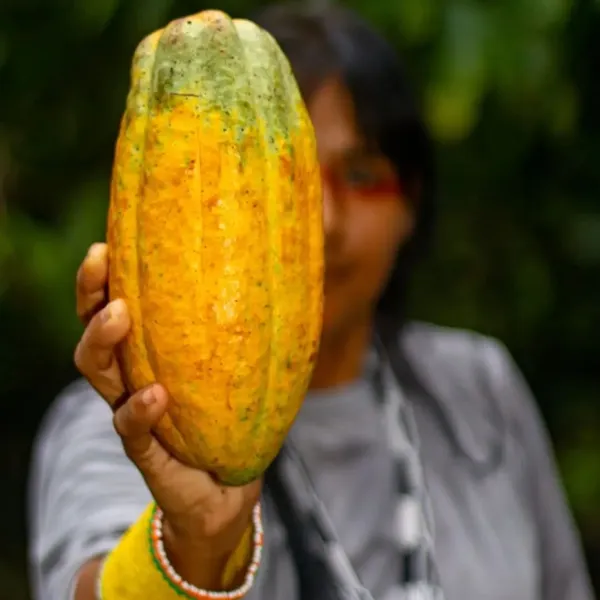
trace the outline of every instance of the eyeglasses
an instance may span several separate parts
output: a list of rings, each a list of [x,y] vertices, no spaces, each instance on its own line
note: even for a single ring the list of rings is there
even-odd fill
[[[367,200],[375,200],[387,197],[401,195],[402,191],[400,182],[392,166],[385,157],[377,154],[369,154],[361,152],[350,155],[321,166],[321,172],[323,183],[330,186],[332,190],[351,195]]]

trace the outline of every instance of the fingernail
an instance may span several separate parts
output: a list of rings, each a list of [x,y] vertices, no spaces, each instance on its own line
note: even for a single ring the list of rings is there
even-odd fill
[[[150,388],[143,393],[142,397],[142,401],[146,406],[150,406],[151,405],[155,402],[156,399],[153,388]]]
[[[111,318],[112,317],[111,310],[110,306],[106,306],[102,311],[101,314],[101,321],[104,323],[108,322]]]

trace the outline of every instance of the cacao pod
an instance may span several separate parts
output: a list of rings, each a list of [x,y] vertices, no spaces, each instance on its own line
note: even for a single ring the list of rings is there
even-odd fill
[[[132,60],[130,88],[115,149],[107,227],[109,255],[109,298],[124,298],[131,316],[131,330],[118,352],[128,390],[133,391],[156,381],[164,385],[172,399],[167,412],[156,429],[156,435],[175,456],[187,464],[211,472],[223,484],[242,485],[259,477],[277,454],[305,396],[314,367],[322,325],[323,234],[321,185],[314,130],[289,64],[272,36],[248,20],[234,20],[220,11],[206,11],[174,21],[141,41]]]

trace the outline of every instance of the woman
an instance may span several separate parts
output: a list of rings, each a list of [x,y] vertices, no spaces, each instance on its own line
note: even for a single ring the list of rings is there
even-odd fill
[[[91,600],[99,589],[102,599],[213,597],[279,600],[346,598],[444,598],[451,600],[590,600],[592,596],[579,542],[558,481],[545,432],[530,393],[505,349],[496,341],[471,333],[403,321],[403,304],[410,269],[425,247],[431,226],[434,175],[431,145],[395,53],[376,33],[345,9],[277,6],[254,19],[274,35],[292,63],[314,123],[323,173],[326,244],[325,313],[321,349],[309,394],[280,456],[262,481],[242,488],[222,489],[206,474],[189,469],[170,457],[150,432],[169,400],[159,383],[122,401],[124,386],[112,351],[130,327],[126,306],[118,300],[105,307],[106,247],[93,245],[78,274],[78,313],[87,326],[76,351],[76,364],[89,382],[78,381],[60,396],[45,420],[35,449],[31,488],[31,560],[35,600]],[[150,521],[161,534],[149,538]]]

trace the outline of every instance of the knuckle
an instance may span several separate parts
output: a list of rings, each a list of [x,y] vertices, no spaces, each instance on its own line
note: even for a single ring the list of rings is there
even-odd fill
[[[118,435],[122,438],[126,437],[127,433],[126,421],[124,413],[125,405],[116,411],[113,416],[113,426]],[[126,454],[128,453],[127,447],[124,447]]]
[[[140,451],[136,438],[137,433],[135,425],[132,421],[130,411],[126,403],[116,411],[113,416],[113,426],[117,434],[120,438],[125,455],[140,468],[143,470],[145,459],[145,453]]]
[[[87,377],[91,376],[96,370],[96,357],[94,349],[95,342],[98,335],[98,324],[94,323],[92,319],[87,325],[75,349],[74,356],[74,361],[76,366],[81,373]]]
[[[103,334],[103,330],[101,316],[98,312],[94,313],[87,311],[86,314],[88,318],[88,323],[85,330],[84,336],[87,340],[88,345],[95,346],[100,342],[102,342]]]
[[[76,276],[76,282],[79,286],[81,283],[83,278],[85,265],[85,258],[84,258],[79,265],[77,269]]]
[[[87,313],[85,308],[82,304],[80,300],[79,299],[77,303],[76,314],[77,316],[80,321],[83,325],[88,325],[86,324],[90,321],[87,317]]]
[[[86,264],[85,259],[80,265],[77,271],[76,276],[76,290],[79,295],[85,295],[86,291]]]
[[[73,358],[76,368],[83,374],[85,375],[87,362],[85,358],[84,342],[81,339],[77,344],[75,349]]]

